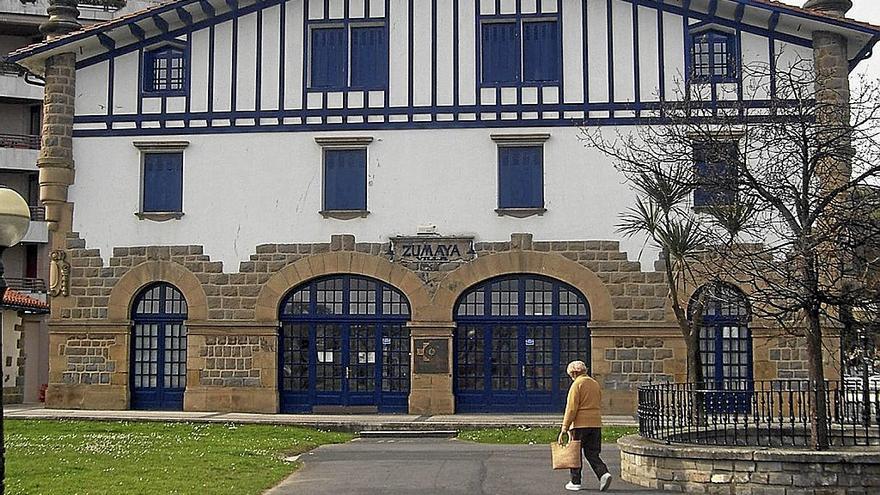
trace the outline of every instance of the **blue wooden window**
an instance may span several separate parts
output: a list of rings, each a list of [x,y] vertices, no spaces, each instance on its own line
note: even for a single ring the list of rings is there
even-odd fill
[[[559,40],[558,19],[539,19],[532,20],[490,21],[482,23],[481,45],[482,84],[487,85],[513,85],[521,83],[531,83],[538,84],[559,82],[560,62],[561,57]]]
[[[387,87],[388,61],[388,53],[385,26],[371,26],[369,27],[351,27],[351,87],[361,89],[382,89]]]
[[[520,58],[520,46],[517,23],[513,22],[493,22],[482,24],[482,65],[483,83],[489,84],[508,83],[515,83],[519,81]]]
[[[554,82],[559,80],[559,50],[558,27],[557,21],[539,21],[523,22],[523,81],[528,82]]]
[[[697,145],[694,150],[695,172],[694,206],[698,207],[721,206],[734,204],[737,198],[738,180],[738,149],[736,143],[716,143],[712,145]]]
[[[346,79],[347,51],[345,35],[346,31],[344,27],[322,28],[311,29],[311,87],[318,89],[337,89],[345,87]]]
[[[185,54],[183,49],[171,46],[167,46],[144,53],[143,88],[145,93],[149,93],[166,95],[171,94],[182,94],[185,89],[186,71]]]
[[[142,207],[142,212],[182,212],[183,176],[183,153],[145,153],[143,166]]]
[[[544,203],[543,196],[543,148],[539,146],[523,146],[519,147],[500,147],[498,152],[499,160],[498,166],[499,186],[499,208],[542,208]]]
[[[734,82],[736,78],[737,59],[735,37],[730,34],[714,31],[706,32],[692,35],[692,74],[694,82]]]
[[[343,150],[327,149],[324,153],[324,210],[330,211],[337,210],[366,210],[366,164],[367,154],[366,149]]]

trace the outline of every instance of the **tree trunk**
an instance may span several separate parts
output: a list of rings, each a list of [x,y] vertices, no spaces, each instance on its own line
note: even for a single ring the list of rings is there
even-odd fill
[[[807,319],[808,325],[805,333],[807,344],[810,398],[809,403],[810,429],[810,439],[812,447],[817,450],[824,450],[829,447],[828,430],[828,421],[825,378],[824,373],[822,343],[822,333],[819,308],[815,306],[807,312]]]

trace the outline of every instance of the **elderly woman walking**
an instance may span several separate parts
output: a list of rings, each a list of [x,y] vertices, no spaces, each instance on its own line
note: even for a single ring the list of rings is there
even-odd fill
[[[609,488],[612,478],[607,467],[600,457],[601,447],[601,390],[599,384],[587,374],[587,369],[584,361],[574,361],[568,364],[567,372],[573,381],[568,393],[566,408],[561,429],[562,433],[570,432],[574,440],[580,440],[582,445],[583,453],[599,480],[599,488],[602,492]],[[571,469],[571,481],[565,485],[565,489],[573,491],[582,490],[582,469]]]

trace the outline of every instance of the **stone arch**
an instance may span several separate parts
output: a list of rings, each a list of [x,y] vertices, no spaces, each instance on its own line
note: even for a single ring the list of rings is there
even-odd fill
[[[108,305],[108,320],[128,320],[131,316],[131,305],[135,297],[142,288],[149,284],[157,282],[166,282],[175,286],[183,295],[187,302],[188,310],[188,321],[207,321],[208,313],[207,297],[201,284],[194,274],[180,264],[168,261],[147,261],[132,268],[116,283],[111,292]]]
[[[345,251],[319,254],[304,258],[289,264],[273,275],[262,287],[257,298],[255,310],[255,320],[261,322],[273,322],[278,320],[278,313],[281,300],[289,290],[307,281],[324,275],[341,274],[360,275],[377,279],[399,289],[408,299],[413,320],[419,319],[419,314],[431,305],[427,288],[415,273],[380,257],[362,253]]]
[[[562,281],[576,288],[587,298],[591,311],[591,321],[611,321],[613,317],[613,307],[610,293],[605,285],[597,275],[586,267],[559,255],[529,251],[511,251],[483,256],[452,272],[442,281],[433,299],[432,312],[427,319],[441,321],[452,321],[455,303],[464,291],[481,281],[498,276],[520,273],[527,273],[542,275]]]

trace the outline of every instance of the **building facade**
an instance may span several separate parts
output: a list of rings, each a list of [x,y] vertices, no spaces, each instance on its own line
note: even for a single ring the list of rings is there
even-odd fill
[[[49,234],[44,208],[40,205],[37,160],[40,143],[42,107],[44,96],[39,79],[31,76],[21,67],[5,61],[6,54],[41,40],[40,25],[48,20],[47,9],[49,2],[36,1],[1,0],[0,5],[0,185],[13,189],[26,199],[31,208],[31,222],[29,230],[20,244],[5,251],[3,255],[7,283],[18,293],[45,303],[47,299],[47,283],[49,276]],[[18,334],[10,334],[4,329],[5,341],[20,344],[21,351],[5,360],[4,366],[8,371],[4,379],[7,401],[37,402],[48,381],[48,333],[45,317],[32,315],[25,318],[24,324],[10,324],[10,328],[18,328]],[[86,25],[102,22],[153,5],[148,1],[108,1],[100,5],[86,0],[78,4],[81,22]],[[8,314],[13,315],[21,310],[18,306],[13,305],[7,308]],[[19,360],[26,371],[20,377],[18,371]]]
[[[664,121],[659,109],[696,84],[710,92],[713,116],[744,100],[744,87],[766,88],[744,103],[757,118],[774,92],[776,72],[804,59],[833,68],[843,85],[851,68],[869,55],[880,31],[820,5],[804,10],[761,1],[525,0],[371,0],[201,1],[179,0],[92,28],[77,30],[61,15],[49,20],[48,40],[12,54],[11,60],[46,78],[44,133],[38,164],[60,294],[52,299],[48,404],[55,407],[226,410],[270,412],[381,411],[427,413],[561,411],[568,383],[563,369],[569,360],[584,359],[604,388],[607,413],[633,414],[638,384],[686,378],[684,344],[668,306],[663,273],[653,271],[654,252],[640,255],[640,241],[621,241],[614,227],[634,196],[607,159],[578,139],[584,127],[609,131]],[[806,377],[806,356],[800,342],[752,319],[739,289],[725,286],[729,301],[706,318],[705,352],[718,381]],[[743,68],[754,64],[771,68],[766,85]]]

